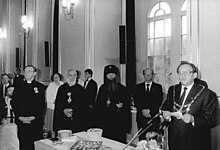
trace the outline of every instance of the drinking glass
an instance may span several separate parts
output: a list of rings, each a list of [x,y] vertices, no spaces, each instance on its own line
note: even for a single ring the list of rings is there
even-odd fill
[[[43,136],[45,140],[48,136],[48,130],[49,129],[45,128],[43,130]]]

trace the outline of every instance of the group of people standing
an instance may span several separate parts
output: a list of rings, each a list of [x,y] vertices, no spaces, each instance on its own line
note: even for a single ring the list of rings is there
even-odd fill
[[[137,108],[137,121],[138,129],[141,130],[148,128],[144,133],[140,135],[139,140],[146,139],[145,134],[150,131],[153,131],[157,133],[165,127],[168,127],[168,150],[211,150],[211,128],[215,126],[216,120],[216,113],[218,102],[215,92],[209,89],[207,84],[205,81],[198,79],[198,70],[194,64],[184,61],[179,64],[177,68],[177,72],[179,83],[175,85],[169,87],[168,92],[165,99],[163,104],[163,97],[162,86],[158,84],[153,81],[154,72],[152,68],[148,68],[144,69],[143,74],[145,81],[137,85],[135,89],[134,96],[134,101]]]
[[[126,143],[126,134],[128,130],[130,115],[130,108],[129,95],[124,86],[118,82],[118,70],[116,66],[112,65],[107,65],[104,70],[104,82],[99,89],[96,82],[92,78],[93,73],[91,69],[86,69],[84,72],[85,78],[84,87],[77,83],[77,71],[72,69],[67,70],[67,74],[66,83],[65,83],[59,87],[55,100],[55,103],[53,129],[56,132],[63,129],[69,129],[75,132],[84,131],[90,128],[103,128],[103,136],[109,138],[125,143]]]
[[[65,82],[63,82],[63,76],[59,73],[54,73],[51,78],[51,82],[46,89],[43,84],[36,81],[35,78],[37,71],[35,67],[31,65],[26,66],[24,70],[24,78],[20,77],[13,86],[14,93],[9,90],[7,95],[11,102],[11,109],[7,109],[3,103],[5,96],[1,95],[2,100],[0,106],[2,110],[7,110],[5,115],[0,114],[1,119],[10,117],[14,119],[18,127],[18,137],[20,144],[20,150],[30,150],[34,149],[34,141],[42,138],[42,130],[44,126],[50,130],[56,132],[63,129],[68,129],[74,132],[85,131],[90,128],[99,128],[103,129],[103,136],[123,143],[127,143],[126,134],[130,132],[131,122],[131,117],[130,96],[133,95],[135,107],[137,108],[137,124],[139,130],[149,129],[139,136],[139,140],[146,139],[145,134],[150,131],[158,132],[162,126],[168,126],[169,150],[196,150],[194,149],[206,150],[210,150],[210,130],[215,120],[214,115],[217,104],[215,93],[210,90],[205,82],[197,79],[198,70],[192,63],[184,62],[177,67],[177,73],[180,83],[169,88],[166,99],[161,85],[153,81],[155,71],[151,68],[145,68],[143,71],[144,82],[137,84],[132,92],[128,90],[125,86],[120,83],[118,68],[114,65],[108,65],[104,67],[104,79],[103,83],[99,88],[96,82],[92,78],[94,72],[90,69],[84,70],[85,79],[84,83],[79,83],[79,71],[72,69],[67,70]],[[3,74],[2,81],[5,80]]]

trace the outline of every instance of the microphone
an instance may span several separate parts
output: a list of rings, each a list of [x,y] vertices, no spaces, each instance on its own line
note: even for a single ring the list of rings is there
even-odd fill
[[[147,126],[143,129],[142,127],[133,137],[126,145],[123,149],[124,150],[136,139],[140,136],[147,130],[152,126],[154,119],[161,115],[162,113],[162,112],[160,109],[159,112],[152,118],[147,122]]]

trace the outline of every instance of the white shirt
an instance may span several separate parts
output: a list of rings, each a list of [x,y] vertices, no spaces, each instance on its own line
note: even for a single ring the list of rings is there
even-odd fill
[[[54,109],[55,104],[54,106],[54,104],[59,86],[62,85],[63,83],[64,82],[60,81],[60,85],[58,86],[59,85],[55,84],[55,82],[51,82],[47,88],[46,93],[47,107],[47,108]]]
[[[147,84],[149,84],[148,88],[149,86],[149,92],[151,90],[152,82],[153,81],[149,82],[150,83],[145,82],[145,90],[147,90]]]
[[[186,93],[184,99],[183,98],[183,103],[182,104],[184,105],[186,99],[194,83],[190,84],[192,85],[186,86],[182,86],[181,88],[181,92],[180,97],[184,91],[184,88],[187,87]]]

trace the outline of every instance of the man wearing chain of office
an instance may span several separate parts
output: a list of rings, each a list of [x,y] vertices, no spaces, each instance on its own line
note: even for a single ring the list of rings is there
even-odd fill
[[[162,108],[163,112],[163,117],[166,123],[168,121],[168,142],[169,150],[210,150],[211,144],[211,138],[210,131],[211,125],[214,120],[213,115],[215,111],[216,106],[216,102],[214,98],[212,98],[210,89],[193,81],[197,76],[197,69],[194,64],[187,62],[182,62],[177,68],[177,72],[180,83],[176,85],[170,87],[168,91],[167,98]]]

